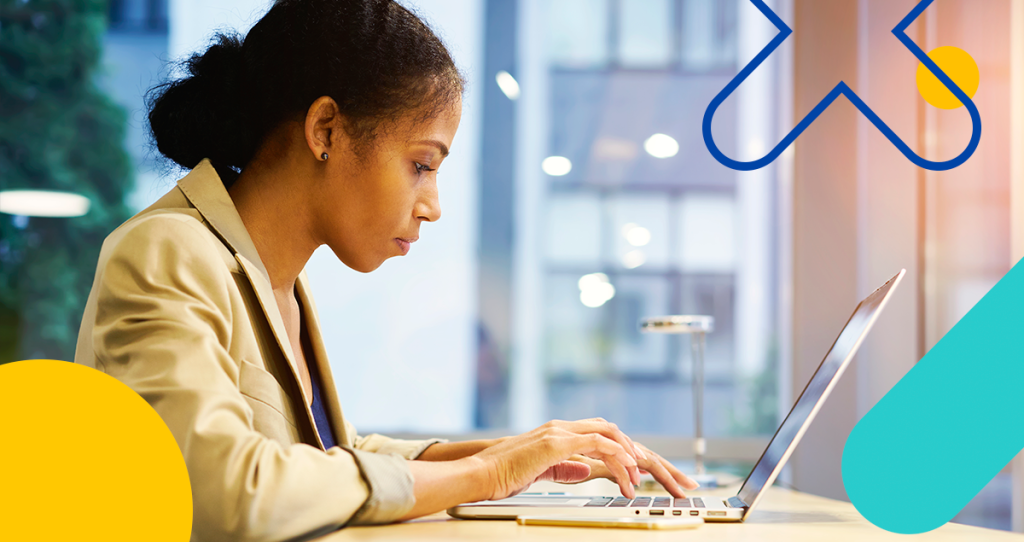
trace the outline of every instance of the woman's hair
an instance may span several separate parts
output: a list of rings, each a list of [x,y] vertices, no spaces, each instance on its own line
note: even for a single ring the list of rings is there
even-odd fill
[[[180,65],[186,76],[151,89],[148,100],[150,129],[158,151],[187,170],[193,168],[204,158],[209,158],[228,186],[255,155],[266,135],[286,119],[304,117],[311,104],[322,95],[335,99],[358,152],[373,141],[381,125],[416,111],[419,120],[429,120],[457,102],[465,84],[443,42],[415,15],[393,0],[279,0],[243,38],[236,34],[217,33],[206,53],[192,55]]]

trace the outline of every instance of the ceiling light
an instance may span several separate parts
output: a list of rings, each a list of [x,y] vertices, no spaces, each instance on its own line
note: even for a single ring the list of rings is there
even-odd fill
[[[580,290],[584,290],[592,288],[602,283],[608,283],[609,279],[607,275],[603,273],[591,273],[581,277],[578,282],[578,286]]]
[[[511,100],[517,100],[520,95],[520,88],[518,83],[512,75],[506,71],[503,70],[496,73],[496,82],[503,93]]]
[[[568,158],[560,156],[551,156],[544,159],[542,163],[542,170],[547,174],[553,176],[562,176],[568,174],[572,168],[572,163]]]
[[[646,260],[644,253],[640,250],[632,250],[624,255],[622,259],[623,266],[628,269],[634,269],[644,264]]]
[[[644,149],[651,155],[657,158],[668,158],[674,156],[678,153],[679,146],[676,140],[670,136],[658,133],[653,135],[646,140],[644,144]]]
[[[609,283],[607,275],[603,273],[592,273],[581,277],[578,282],[581,303],[588,307],[593,308],[599,307],[615,296],[615,287]]]
[[[639,247],[647,245],[651,239],[650,231],[646,228],[632,223],[627,223],[622,230],[622,234],[631,245]]]
[[[89,211],[90,203],[88,198],[75,193],[39,190],[6,190],[0,192],[0,213],[15,215],[37,217],[75,217],[84,215]]]

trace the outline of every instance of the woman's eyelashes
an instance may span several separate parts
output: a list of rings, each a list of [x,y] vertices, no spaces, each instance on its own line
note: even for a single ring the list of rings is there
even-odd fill
[[[437,168],[431,168],[428,166],[414,161],[415,168],[417,173],[422,173],[426,172],[435,171]]]

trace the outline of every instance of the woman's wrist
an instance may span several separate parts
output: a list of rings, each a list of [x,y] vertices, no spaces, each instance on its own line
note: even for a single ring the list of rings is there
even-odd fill
[[[415,506],[401,520],[406,520],[437,512],[463,503],[480,501],[489,499],[494,494],[493,481],[486,461],[477,457],[472,456],[452,461],[423,461],[415,460],[408,462],[414,480]]]
[[[500,437],[502,438],[444,443],[437,443],[430,446],[423,451],[416,459],[423,461],[452,461],[472,456],[492,446],[500,443],[510,437]]]
[[[465,502],[475,502],[491,499],[494,494],[494,483],[491,469],[486,461],[476,456],[470,456],[457,461],[464,463],[463,467],[465,470],[466,478],[469,482],[470,489],[466,496],[470,497]]]

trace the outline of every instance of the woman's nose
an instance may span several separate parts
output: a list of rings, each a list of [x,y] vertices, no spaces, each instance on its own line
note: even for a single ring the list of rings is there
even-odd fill
[[[441,215],[441,211],[436,183],[425,189],[421,194],[415,209],[416,217],[429,222],[433,222],[439,220]]]

